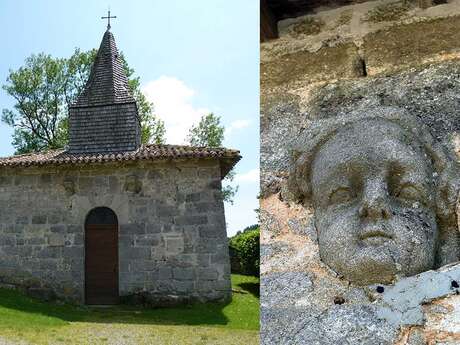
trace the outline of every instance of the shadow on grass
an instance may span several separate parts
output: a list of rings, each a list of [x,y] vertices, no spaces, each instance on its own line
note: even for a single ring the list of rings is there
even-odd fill
[[[59,321],[75,322],[116,323],[150,324],[165,325],[225,325],[230,321],[221,310],[230,303],[219,303],[197,304],[174,308],[165,308],[151,309],[139,307],[120,305],[101,308],[66,304],[46,303],[29,297],[17,291],[5,289],[0,289],[0,324],[4,323],[10,325],[16,322],[10,318],[18,317],[17,324],[22,324],[25,318],[31,323],[36,323],[29,326],[57,326],[63,323]],[[50,323],[49,317],[60,319]]]
[[[236,285],[240,287],[240,288],[247,291],[253,295],[258,298],[260,297],[260,283],[250,282],[243,282]]]

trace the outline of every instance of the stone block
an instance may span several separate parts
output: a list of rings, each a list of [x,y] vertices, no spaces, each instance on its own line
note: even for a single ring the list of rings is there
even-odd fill
[[[125,247],[129,248],[130,247],[134,247],[135,243],[135,239],[134,241],[135,235],[129,234],[119,234],[119,247],[121,248]]]
[[[102,189],[106,189],[109,187],[109,183],[108,178],[107,176],[96,176],[94,179],[94,186],[97,188]]]
[[[75,234],[82,233],[84,232],[83,225],[74,225],[70,224],[72,225],[67,225],[67,233],[73,233]]]
[[[189,293],[195,290],[195,285],[193,280],[185,280],[187,281],[182,280],[180,281],[174,281],[173,286],[174,290],[181,293]]]
[[[207,292],[215,290],[216,286],[216,282],[211,280],[199,280],[197,281],[196,282],[196,290],[202,292]]]
[[[20,225],[9,224],[5,226],[4,231],[6,234],[11,233],[19,234],[23,232],[24,226]]]
[[[0,246],[12,246],[16,245],[16,236],[14,235],[4,234],[0,234]]]
[[[159,276],[159,280],[167,280],[172,278],[172,268],[168,266],[161,266],[160,268],[159,266],[158,272]]]
[[[136,236],[135,243],[136,246],[150,246],[150,247],[154,246],[158,246],[161,242],[161,238],[159,234],[148,234],[144,235],[140,235]]]
[[[217,252],[211,255],[211,265],[214,264],[227,264],[230,262],[229,259],[229,254],[225,252],[221,251],[217,251]]]
[[[304,82],[308,83],[323,80],[327,80],[341,78],[353,77],[354,75],[350,61],[354,59],[358,54],[358,48],[352,43],[348,43],[337,45],[326,49],[322,49],[317,52],[313,53],[306,51],[302,51],[284,55],[277,59],[261,63],[260,69],[261,83],[262,90],[266,90],[272,87],[278,87],[289,83],[300,82]]]
[[[187,225],[197,225],[206,224],[208,223],[208,219],[206,215],[194,216],[196,215],[188,215],[184,216],[179,216],[174,218],[174,222],[175,224],[180,226]]]
[[[64,246],[65,242],[65,238],[63,234],[59,233],[52,233],[48,235],[48,242],[49,246]]]
[[[199,168],[197,173],[199,178],[204,179],[212,178],[218,175],[217,171],[215,168],[207,167],[201,167]]]
[[[210,263],[210,254],[197,254],[197,263],[199,267],[208,267]]]
[[[184,250],[184,243],[183,238],[179,237],[172,237],[170,238],[166,238],[166,250],[167,254],[172,255],[180,253]]]
[[[84,244],[84,238],[83,234],[79,233],[78,233],[74,235],[73,241],[73,245],[75,246],[79,246]]]
[[[9,186],[12,184],[13,180],[12,176],[0,176],[0,186],[4,187]]]
[[[154,224],[146,224],[145,226],[145,230],[146,234],[155,234],[160,233],[162,229],[161,225],[157,223],[152,223]]]
[[[193,280],[195,277],[195,273],[193,268],[174,268],[173,271],[173,278],[179,280]]]
[[[220,205],[215,202],[198,202],[191,205],[190,209],[197,213],[206,213],[219,211],[220,207]]]
[[[174,287],[174,283],[170,280],[161,280],[161,277],[160,280],[158,282],[158,286],[157,288],[159,292],[166,293],[164,292],[169,293],[175,290]]]
[[[34,251],[34,253],[35,257],[40,258],[57,258],[61,257],[61,247],[44,247],[42,248],[36,248]]]
[[[51,301],[55,299],[56,295],[54,291],[48,288],[31,288],[27,290],[27,294],[33,298],[39,299],[45,301]]]
[[[197,192],[195,193],[191,193],[186,195],[185,200],[187,202],[196,202],[200,201],[201,197],[201,193]]]
[[[122,224],[120,227],[120,233],[124,235],[131,234],[144,234],[145,232],[145,224],[143,223],[133,223],[129,224]]]
[[[30,186],[34,184],[36,179],[37,178],[33,175],[15,175],[14,180],[14,184],[17,186],[24,186],[28,185]]]
[[[54,233],[57,233],[62,234],[66,232],[66,230],[67,230],[65,225],[54,225],[50,227],[50,231]]]
[[[84,257],[84,248],[81,246],[76,246],[72,247],[64,247],[62,250],[63,257],[66,259],[71,259],[69,260],[75,259],[79,259]]]
[[[43,185],[48,186],[52,181],[52,175],[50,174],[41,174],[39,178],[39,181],[41,185]]]
[[[176,206],[162,205],[157,205],[157,215],[160,217],[169,217],[174,216],[178,214],[178,211]]]
[[[200,237],[205,239],[208,238],[224,238],[225,236],[225,228],[221,228],[221,227],[216,225],[212,225],[210,226],[201,226],[199,229],[199,233]]]
[[[15,256],[15,257],[19,255],[20,251],[19,248],[21,248],[16,246],[10,245],[6,246],[5,245],[2,249],[2,252],[6,255],[11,256],[9,257]]]
[[[203,280],[217,280],[218,276],[218,274],[216,270],[212,268],[199,268],[198,271],[198,279]]]
[[[211,189],[218,190],[220,191],[222,186],[221,180],[219,179],[215,179],[217,180],[214,180],[208,183],[208,187]]]
[[[156,267],[155,262],[151,260],[132,260],[129,265],[129,271],[132,272],[148,271],[152,271],[157,268]]]
[[[109,192],[113,194],[121,192],[120,191],[120,184],[119,180],[117,176],[109,176]]]
[[[230,279],[225,279],[227,280],[221,280],[215,281],[215,289],[219,291],[231,291],[231,283]]]
[[[150,170],[147,175],[148,179],[157,180],[161,179],[165,176],[164,175],[162,171],[163,170],[157,169],[152,169],[154,170]]]
[[[57,224],[59,223],[61,218],[60,214],[56,213],[52,213],[48,215],[48,220],[49,224]]]
[[[460,31],[457,29],[460,24],[460,16],[454,16],[446,18],[439,18],[434,26],[432,21],[424,22],[416,22],[405,25],[398,25],[390,30],[379,30],[366,36],[362,48],[366,53],[366,63],[368,70],[368,75],[373,75],[385,73],[388,74],[419,65],[423,65],[426,61],[442,52],[442,55],[454,54],[458,49],[458,44],[460,37]],[[422,50],[419,46],[418,42],[424,42]],[[443,40],[438,38],[443,36]],[[430,2],[426,0],[422,2]]]
[[[226,227],[224,215],[220,213],[211,213],[213,214],[208,214],[209,225],[210,224],[212,224],[218,226],[223,229]]]
[[[145,259],[147,260],[151,258],[151,251],[149,247],[134,247],[128,248],[124,247],[119,249],[119,256],[120,260],[128,260],[141,259]]]
[[[20,215],[16,217],[16,224],[19,224],[24,225],[29,224],[29,217],[26,215]]]
[[[201,243],[198,244],[197,249],[197,253],[204,254],[212,254],[216,252],[216,248],[217,244],[215,239],[213,238],[208,238],[206,239],[202,239]]]
[[[47,242],[46,241],[44,237],[30,237],[32,238],[28,238],[25,240],[26,244],[31,245],[43,245]]]
[[[126,278],[130,284],[132,284],[136,286],[143,286],[145,281],[147,280],[147,276],[145,273],[145,272],[140,271],[136,271],[134,272],[129,272]]]
[[[47,216],[45,214],[41,214],[39,215],[33,215],[32,218],[32,224],[37,224],[42,225],[47,223]]]
[[[94,181],[92,177],[86,177],[80,176],[79,181],[79,186],[82,193],[88,193],[93,191],[94,187]]]
[[[39,266],[40,270],[43,270],[56,271],[58,267],[57,260],[58,259],[42,259],[41,261],[40,259]]]

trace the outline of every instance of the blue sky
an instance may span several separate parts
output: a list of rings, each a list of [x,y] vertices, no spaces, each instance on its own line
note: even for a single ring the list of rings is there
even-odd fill
[[[106,15],[108,6],[117,18],[112,20],[112,28],[119,50],[123,51],[129,64],[140,78],[144,92],[155,105],[156,113],[166,121],[168,143],[182,143],[189,126],[197,121],[202,114],[211,111],[220,116],[226,128],[225,146],[239,149],[243,157],[236,168],[239,190],[234,205],[226,205],[227,230],[230,235],[257,221],[254,209],[258,207],[259,135],[259,45],[258,0],[227,0],[109,1],[51,1],[1,0],[0,5],[1,56],[0,61],[0,85],[5,83],[9,69],[16,69],[22,65],[26,57],[34,53],[44,52],[56,57],[69,57],[76,47],[86,50],[98,47],[106,26],[106,21],[99,18]],[[11,137],[12,129],[0,123],[0,156],[12,155]],[[0,109],[12,107],[13,100],[0,89]]]

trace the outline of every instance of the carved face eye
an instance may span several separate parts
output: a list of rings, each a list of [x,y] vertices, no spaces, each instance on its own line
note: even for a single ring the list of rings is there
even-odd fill
[[[421,193],[415,186],[411,185],[403,185],[399,191],[396,195],[397,198],[410,201],[420,201],[421,199]]]
[[[340,187],[332,192],[329,197],[329,203],[330,205],[347,203],[353,199],[353,193],[350,188],[346,187]]]

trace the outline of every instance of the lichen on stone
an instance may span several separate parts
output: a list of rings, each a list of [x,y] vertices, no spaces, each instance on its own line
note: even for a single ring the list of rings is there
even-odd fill
[[[297,37],[301,35],[309,36],[310,35],[315,35],[320,33],[325,24],[321,19],[308,16],[301,21],[293,25],[291,30],[291,35],[295,37]]]
[[[376,23],[381,22],[398,20],[404,17],[404,15],[408,12],[411,7],[409,0],[405,0],[398,2],[381,4],[368,12],[366,18],[363,20]]]

